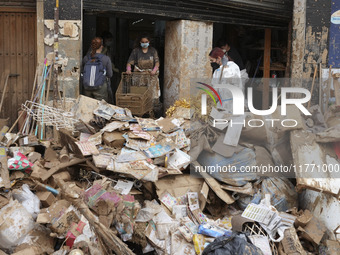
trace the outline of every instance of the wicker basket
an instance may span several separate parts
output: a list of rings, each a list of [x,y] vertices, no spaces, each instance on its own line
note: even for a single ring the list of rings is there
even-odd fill
[[[247,222],[245,223],[244,223],[242,228],[243,230],[243,232],[247,233],[250,235],[263,235],[268,237],[268,235],[264,229],[257,223],[253,222]],[[279,255],[279,253],[275,243],[268,238],[269,239],[269,243],[272,253],[272,255]]]
[[[146,113],[151,113],[153,109],[152,91],[149,85],[151,79],[150,74],[146,73],[133,73],[130,75],[123,73],[122,74],[121,80],[118,88],[116,92],[116,104],[117,106],[130,109],[133,115],[140,116],[144,115]]]

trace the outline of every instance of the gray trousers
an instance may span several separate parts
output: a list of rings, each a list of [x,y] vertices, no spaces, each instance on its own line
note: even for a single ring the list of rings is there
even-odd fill
[[[99,89],[95,90],[90,90],[84,89],[84,94],[85,96],[93,98],[97,100],[101,100],[104,99],[107,103],[108,101],[108,87],[107,89],[108,84],[106,80],[103,85]]]

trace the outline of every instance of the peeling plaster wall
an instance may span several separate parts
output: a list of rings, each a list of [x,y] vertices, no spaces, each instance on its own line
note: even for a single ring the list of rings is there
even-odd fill
[[[308,78],[313,77],[313,75],[316,64],[322,63],[325,67],[328,63],[328,39],[330,23],[331,9],[331,1],[311,0],[307,0],[306,19],[306,40],[304,58],[304,63],[303,78]]]
[[[81,0],[71,0],[67,1],[60,1],[59,39],[59,66],[60,64],[58,79],[59,90],[65,92],[66,97],[76,98],[79,94],[79,86],[80,70],[82,58],[82,22],[81,17],[82,9]],[[55,2],[48,1],[44,0],[44,40],[45,56],[48,54],[53,52],[54,38],[54,12],[53,10]]]
[[[170,21],[166,24],[165,47],[164,80],[164,87],[163,91],[164,95],[164,105],[165,109],[172,105],[178,98],[190,98],[190,78],[209,78],[212,74],[212,70],[209,62],[208,55],[211,50],[213,35],[213,24],[211,23],[183,20],[178,21]]]
[[[294,0],[293,19],[292,43],[291,77],[295,79],[302,78],[305,43],[306,11],[306,0]],[[298,86],[298,83],[293,83]]]

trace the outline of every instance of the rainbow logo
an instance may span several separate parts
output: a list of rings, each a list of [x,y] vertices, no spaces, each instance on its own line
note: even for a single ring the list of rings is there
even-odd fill
[[[222,107],[223,103],[223,102],[228,101],[233,99],[231,98],[230,98],[222,100],[221,96],[220,95],[212,86],[202,82],[196,82],[208,88],[196,87],[198,89],[202,90],[207,93],[201,95],[201,113],[202,115],[206,115],[207,113],[207,100],[206,95],[207,94],[211,97],[215,104],[216,107],[217,105],[217,103],[215,98],[211,92],[208,89],[210,89],[217,97]]]
[[[222,105],[222,100],[219,94],[212,86],[205,83],[199,82],[197,82],[197,83],[205,86],[211,90],[217,97],[221,105]],[[209,90],[204,88],[199,87],[195,87],[197,88],[204,91],[205,92],[212,98],[215,104],[216,106],[217,104],[216,100],[215,98]]]

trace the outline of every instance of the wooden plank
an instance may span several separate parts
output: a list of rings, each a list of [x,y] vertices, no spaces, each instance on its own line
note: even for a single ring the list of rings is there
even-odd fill
[[[81,159],[77,158],[75,158],[70,161],[65,163],[62,163],[57,166],[52,168],[46,173],[41,177],[42,181],[46,181],[49,178],[54,174],[60,170],[64,168],[79,164],[85,162],[86,160],[85,158]]]
[[[20,13],[16,13],[16,41],[15,40],[16,46],[16,72],[19,76],[16,77],[11,79],[16,79],[17,86],[17,90],[15,92],[15,96],[17,99],[19,104],[21,104],[23,100],[23,94],[24,88],[23,90],[24,84],[23,85],[22,67],[23,69],[22,63],[23,65],[22,52],[23,43],[22,36],[23,32],[22,27],[22,14]]]
[[[23,45],[23,71],[22,69],[23,82],[25,85],[26,88],[27,86],[27,85],[29,81],[28,77],[29,75],[29,68],[28,68],[30,64],[29,61],[29,45],[27,42],[29,41],[29,28],[28,30],[29,22],[28,13],[23,13],[23,32],[22,30],[23,37],[23,41],[27,43],[25,43]]]
[[[271,78],[270,77],[270,64],[271,44],[271,30],[270,28],[266,28],[265,31],[265,41],[264,48],[265,46],[264,55],[264,65],[263,78]],[[263,87],[262,102],[262,109],[268,109],[269,105],[269,81],[270,80],[266,79],[264,81]]]
[[[3,24],[2,22],[3,30],[3,35],[2,39],[3,43],[3,64],[2,68],[4,68],[2,71],[3,72],[5,68],[10,69],[10,64],[9,66],[10,60],[10,52],[9,54],[10,48],[10,40],[9,35],[10,31],[9,24],[9,14],[4,12],[3,17]],[[10,87],[7,91],[8,95],[5,97],[4,108],[1,113],[1,117],[4,118],[10,117],[10,100],[8,99],[10,95]],[[11,86],[11,82],[7,85]]]
[[[36,9],[35,8],[25,7],[27,8],[17,7],[0,7],[0,12],[13,12],[17,13],[22,12],[30,12],[35,13],[36,11]]]
[[[202,171],[200,171],[201,176],[203,177],[208,185],[215,193],[221,200],[228,204],[231,204],[235,202],[235,201],[229,193],[221,189],[221,184],[213,178],[213,177]],[[196,161],[191,164],[195,167],[197,166],[202,167],[197,161]]]
[[[9,35],[10,39],[10,73],[14,73],[15,74],[17,73],[16,54],[16,42],[15,44],[17,31],[16,28],[16,14],[14,13],[10,13],[10,31]],[[11,123],[17,116],[17,104],[18,100],[16,96],[17,86],[16,77],[12,77],[11,79],[10,77],[10,96],[9,94],[11,109]]]
[[[35,71],[36,65],[36,19],[36,15],[33,13],[29,13],[29,51],[30,49],[29,56],[29,63],[28,68],[29,66],[28,73],[28,82],[26,86],[25,93],[27,93],[27,99],[29,96],[29,91],[31,91],[33,84]]]
[[[9,70],[6,70],[2,73],[0,85],[2,86],[2,91],[0,103],[0,113],[2,110],[3,105],[5,98],[5,97],[7,93],[8,84],[9,74]]]

